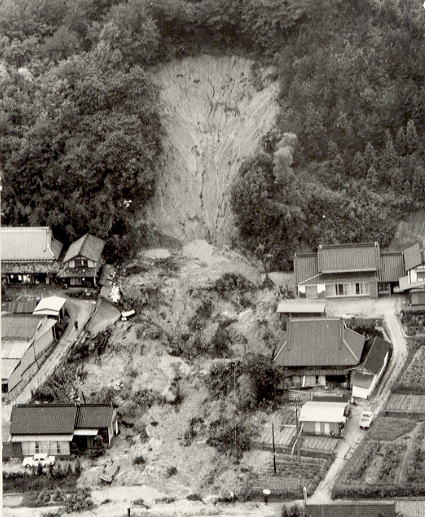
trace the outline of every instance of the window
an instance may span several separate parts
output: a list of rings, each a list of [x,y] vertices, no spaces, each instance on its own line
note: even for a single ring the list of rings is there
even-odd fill
[[[56,442],[56,454],[60,455],[62,453],[61,448],[61,442]]]
[[[38,454],[40,451],[40,446],[39,442],[34,442],[34,450],[35,452],[33,453]]]
[[[75,267],[87,267],[88,265],[88,260],[84,258],[76,258],[75,261]]]

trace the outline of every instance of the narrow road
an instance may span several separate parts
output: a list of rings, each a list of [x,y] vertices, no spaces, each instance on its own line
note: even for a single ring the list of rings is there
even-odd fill
[[[44,383],[49,376],[55,369],[57,365],[68,353],[70,349],[84,329],[94,310],[95,304],[90,301],[75,299],[67,299],[67,307],[69,315],[69,323],[63,335],[54,348],[52,352],[35,375],[28,383],[19,395],[8,404],[2,405],[2,435],[3,440],[7,439],[11,409],[14,403],[27,403],[31,398],[31,391],[34,390]],[[74,321],[78,321],[78,330],[74,329]]]
[[[359,405],[352,408],[352,413],[345,430],[345,434],[336,451],[336,457],[334,462],[312,496],[308,501],[314,503],[326,503],[331,501],[331,495],[333,487],[340,473],[354,449],[361,443],[367,432],[359,428],[359,421],[363,407],[371,408],[375,416],[381,411],[388,399],[393,384],[396,380],[407,358],[407,341],[401,323],[397,315],[400,309],[400,300],[396,298],[386,298],[381,300],[341,301],[329,304],[328,313],[337,316],[350,314],[355,316],[383,318],[393,349],[391,360],[378,387],[371,400],[367,401],[360,401]]]

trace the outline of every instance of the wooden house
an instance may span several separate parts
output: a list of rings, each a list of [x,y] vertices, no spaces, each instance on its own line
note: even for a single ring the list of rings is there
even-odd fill
[[[60,242],[53,238],[51,229],[47,227],[4,227],[0,229],[1,251],[2,281],[9,285],[32,285],[42,283],[51,283],[55,277],[59,269],[60,264],[58,260],[63,246]]]
[[[109,447],[114,436],[118,434],[119,430],[116,408],[107,404],[18,404],[12,407],[11,415],[10,438],[9,442],[20,445],[19,456],[29,456],[39,453],[44,453],[56,456],[68,456],[73,452],[82,452],[93,449],[95,445],[95,437],[100,436],[105,446]]]
[[[294,259],[295,284],[297,295],[302,298],[338,298],[351,297],[358,298],[367,297],[376,298],[380,294],[391,294],[398,285],[399,278],[403,272],[403,253],[392,253],[382,251],[377,241],[372,243],[319,245],[317,253],[296,253]]]
[[[86,287],[91,288],[97,286],[97,281],[100,269],[102,265],[102,254],[105,244],[104,240],[89,234],[87,234],[71,244],[65,255],[60,273],[58,275],[67,286],[72,287]]]
[[[320,401],[315,401],[311,400],[306,402],[301,408],[300,412],[299,421],[302,426],[302,430],[304,434],[330,436],[328,435],[342,436],[344,426],[347,420],[348,405],[347,401],[340,402]]]

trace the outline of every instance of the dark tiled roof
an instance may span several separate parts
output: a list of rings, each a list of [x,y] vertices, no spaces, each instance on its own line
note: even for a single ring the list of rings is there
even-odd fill
[[[327,245],[320,245],[318,251],[318,268],[320,273],[327,273],[365,271],[377,271],[380,266],[380,249],[378,243],[364,243],[362,244],[349,244]]]
[[[289,320],[287,332],[285,336],[283,345],[275,357],[275,361],[278,366],[292,367],[311,366],[353,366],[359,364],[364,345],[365,338],[359,334],[345,327],[343,320],[338,318],[298,318]]]
[[[65,256],[62,262],[66,262],[77,256],[82,256],[88,259],[92,260],[96,262],[100,259],[105,243],[102,239],[89,234],[87,234],[82,237],[76,241],[72,243],[67,251]]]
[[[304,285],[327,284],[345,283],[378,282],[378,276],[376,272],[350,272],[348,273],[324,274],[320,274],[309,280],[301,283]]]
[[[107,427],[111,424],[114,410],[113,406],[105,404],[19,404],[12,407],[11,420],[11,434],[72,434],[75,429],[90,428],[103,428]]]
[[[405,270],[408,271],[416,267],[422,263],[422,256],[421,249],[419,243],[415,243],[415,244],[411,246],[403,251],[405,267]]]
[[[390,349],[391,345],[383,339],[376,335],[372,340],[368,353],[363,364],[363,368],[369,372],[373,374],[377,374],[381,369],[384,363],[385,356]]]
[[[10,434],[28,434],[32,435],[39,434],[72,434],[74,430],[74,426],[77,409],[76,405],[44,404],[25,404],[21,405],[17,405],[12,408]]]
[[[318,274],[317,255],[316,253],[304,253],[302,254],[296,254],[294,258],[294,265],[295,279],[296,285],[304,281],[313,277]]]
[[[398,282],[399,278],[403,276],[405,273],[403,255],[402,253],[381,253],[381,262],[379,274],[379,282]]]
[[[371,502],[360,503],[348,502],[346,503],[316,504],[311,504],[307,503],[306,508],[306,514],[310,517],[396,517],[395,506],[395,502],[381,502],[377,503]]]
[[[75,426],[76,429],[85,428],[102,428],[107,427],[111,424],[114,410],[112,406],[102,405],[92,404],[94,405],[89,405],[79,406]]]
[[[52,261],[58,259],[62,248],[62,243],[53,239],[52,233],[50,227],[4,227],[0,229],[1,245],[1,260],[14,262],[19,261]]]
[[[2,316],[1,327],[1,336],[2,340],[29,340],[33,338],[35,334],[40,321],[44,320],[45,316],[29,314],[7,314]]]

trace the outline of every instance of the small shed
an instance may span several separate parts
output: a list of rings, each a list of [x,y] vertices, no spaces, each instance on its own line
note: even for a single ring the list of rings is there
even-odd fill
[[[301,408],[299,420],[302,425],[302,429],[305,434],[322,435],[334,435],[341,436],[343,428],[347,420],[346,413],[347,415],[348,402],[307,401]]]
[[[33,314],[36,315],[43,315],[48,317],[52,317],[60,321],[62,320],[65,314],[65,308],[66,298],[55,296],[49,296],[51,297],[42,298],[38,304],[35,308]]]
[[[305,299],[286,299],[280,301],[278,305],[277,312],[282,315],[285,319],[295,317],[322,317],[326,315],[326,303],[319,301],[312,301]]]

